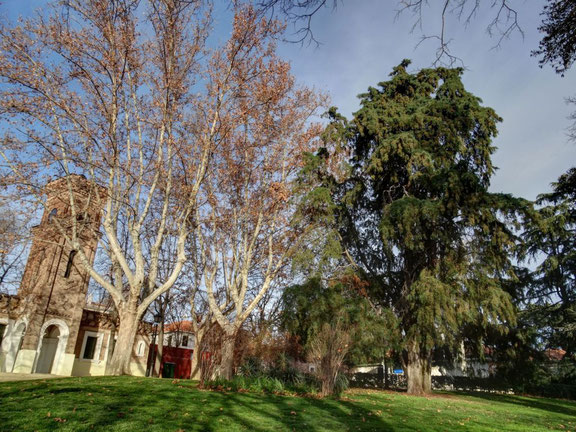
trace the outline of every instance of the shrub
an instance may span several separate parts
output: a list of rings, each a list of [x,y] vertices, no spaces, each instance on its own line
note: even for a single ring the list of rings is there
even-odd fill
[[[262,378],[263,382],[264,391],[270,393],[284,393],[285,389],[284,384],[278,379],[277,378],[265,377],[266,378]]]
[[[260,393],[262,393],[264,390],[261,377],[256,377],[258,378],[247,379],[247,389],[253,392]]]
[[[240,367],[240,375],[235,376],[232,380],[225,380],[220,378],[208,381],[204,387],[208,389],[230,391],[248,391],[260,393],[315,395],[322,393],[324,381],[318,376],[301,372],[294,368],[285,355],[280,355],[268,370],[259,359],[254,357],[248,357]],[[330,393],[323,392],[323,396],[331,394],[338,396],[349,387],[348,378],[343,374],[336,371],[336,375],[333,381],[333,389]]]
[[[247,357],[244,362],[240,367],[239,371],[241,375],[248,377],[256,377],[264,374],[264,366],[259,358],[255,357]]]
[[[319,365],[318,370],[318,374],[322,383],[321,394],[325,396],[338,394],[335,388],[337,376],[341,375],[341,371],[344,359],[349,350],[351,341],[351,333],[341,319],[337,319],[333,324],[324,323],[320,329],[311,337],[308,348],[310,358]]]
[[[285,355],[280,355],[273,365],[268,373],[268,375],[277,379],[288,385],[296,385],[300,383],[304,380],[304,374],[292,366]]]
[[[349,381],[346,375],[342,373],[338,373],[335,380],[334,384],[333,393],[334,395],[339,397],[343,392],[349,388]]]
[[[288,393],[305,395],[316,394],[320,391],[320,382],[313,376],[303,375],[301,383],[295,384],[288,384],[277,378],[266,376],[251,377],[241,376],[237,376],[230,380],[219,378],[206,382],[203,388],[220,391],[248,391],[256,393],[263,393],[284,394]]]

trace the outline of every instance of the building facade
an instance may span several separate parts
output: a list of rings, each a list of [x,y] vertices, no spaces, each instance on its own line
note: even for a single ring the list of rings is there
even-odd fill
[[[77,256],[79,251],[72,248],[69,240],[74,229],[85,257],[93,264],[100,236],[100,221],[106,190],[77,175],[71,175],[46,184],[47,201],[40,224],[32,228],[32,244],[17,296],[0,295],[0,372],[29,373],[43,373],[67,376],[104,375],[114,348],[116,321],[113,314],[98,306],[87,304],[87,294],[90,275]],[[145,326],[141,326],[133,348],[132,371],[133,375],[145,375],[149,341]],[[76,210],[72,219],[71,202]]]

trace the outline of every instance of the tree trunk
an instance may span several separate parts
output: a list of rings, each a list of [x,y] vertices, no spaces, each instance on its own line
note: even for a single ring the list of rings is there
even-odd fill
[[[164,327],[164,316],[162,316],[162,320],[159,325],[159,329],[156,341],[157,346],[153,369],[151,375],[154,376],[160,377],[162,360],[163,354]]]
[[[334,394],[334,392],[336,377],[338,370],[334,371],[334,366],[326,364],[321,366],[322,371],[322,375],[321,379],[322,383],[321,390],[321,396],[324,397]],[[325,361],[321,362],[325,363]]]
[[[109,344],[107,350],[105,373],[107,375],[112,375],[112,367],[111,369],[112,362],[112,358],[115,350],[116,340],[117,328],[115,323],[115,319],[113,319],[112,327],[109,339]]]
[[[194,380],[201,380],[201,365],[202,357],[201,357],[203,349],[202,348],[204,333],[204,329],[198,329],[194,337],[194,347],[192,355],[191,375],[190,378]]]
[[[219,374],[220,377],[228,380],[232,379],[233,375],[233,371],[234,353],[236,337],[236,332],[230,333],[225,331],[222,338],[221,356],[221,360]]]
[[[431,393],[431,371],[430,356],[421,350],[417,343],[410,343],[405,353],[405,371],[407,378],[407,394],[422,395]]]
[[[201,378],[201,350],[200,350],[198,345],[195,345],[192,355],[192,359],[191,372],[190,379],[195,380],[200,380]]]
[[[111,361],[110,370],[111,375],[131,375],[130,365],[134,343],[139,323],[139,317],[134,307],[134,310],[127,310],[120,314],[120,324],[118,328],[117,338]]]
[[[388,369],[388,365],[386,361],[386,359],[385,357],[383,361],[384,373],[384,387],[385,389],[389,389],[390,387],[389,376]]]

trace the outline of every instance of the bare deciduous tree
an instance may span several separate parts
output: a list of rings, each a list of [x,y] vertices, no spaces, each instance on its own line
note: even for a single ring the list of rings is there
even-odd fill
[[[424,17],[435,24],[436,30],[431,33],[422,33],[419,45],[427,41],[434,41],[436,45],[436,55],[433,65],[446,64],[453,66],[457,63],[462,63],[461,59],[451,51],[451,42],[449,21],[451,17],[467,26],[472,22],[483,7],[490,9],[491,18],[486,28],[489,35],[497,39],[496,46],[499,47],[504,40],[517,33],[524,37],[524,31],[519,21],[518,8],[514,4],[514,0],[492,0],[488,1],[474,0],[396,0],[396,17],[408,13],[414,18],[412,32],[423,29]],[[260,0],[258,4],[264,13],[284,16],[296,27],[294,42],[301,43],[319,43],[314,35],[312,23],[313,18],[322,9],[329,6],[336,10],[339,0]],[[432,18],[434,8],[438,8],[438,13]]]
[[[325,323],[312,337],[308,351],[310,360],[318,365],[318,369],[317,373],[321,381],[322,385],[321,393],[323,397],[334,394],[336,382],[338,375],[341,371],[344,359],[349,351],[352,339],[350,333],[350,329],[343,325],[343,321],[336,317],[334,322],[330,323]]]
[[[312,21],[315,15],[323,8],[329,4],[335,9],[339,0],[301,0],[297,1],[291,0],[260,0],[257,3],[264,13],[269,13],[273,16],[279,14],[286,16],[292,23],[295,27],[295,31],[294,38],[289,39],[289,41],[299,43],[316,43],[318,46],[319,43],[315,37],[312,27]]]
[[[50,176],[65,176],[68,190],[68,212],[56,220],[56,226],[94,281],[106,289],[113,301],[120,321],[111,370],[115,374],[130,374],[130,356],[139,321],[153,301],[172,287],[179,277],[186,262],[186,243],[203,199],[218,199],[214,192],[202,192],[202,184],[209,170],[224,163],[213,155],[222,147],[232,147],[238,125],[237,120],[258,94],[262,114],[268,106],[268,99],[274,100],[288,90],[278,80],[266,86],[266,80],[288,67],[282,62],[265,62],[264,34],[248,24],[255,22],[245,8],[238,6],[235,31],[224,49],[210,49],[206,44],[211,22],[209,4],[201,0],[150,0],[143,2],[124,0],[66,0],[43,10],[40,15],[17,24],[0,26],[0,107],[3,135],[0,153],[19,185],[12,187],[15,194],[27,194],[42,203],[42,188]],[[89,216],[102,219],[102,246],[111,275],[104,274],[95,267],[81,246],[82,220]],[[264,130],[272,119],[291,131],[300,125],[297,118],[293,127],[284,117],[292,114],[276,110],[273,115],[250,118]],[[86,202],[77,203],[71,174],[81,174],[87,178]],[[169,245],[174,249],[169,273],[160,274],[161,253]],[[269,72],[251,78],[255,64]],[[102,215],[87,215],[87,208],[103,208]]]
[[[25,222],[28,217],[19,217],[16,211],[12,209],[7,205],[0,203],[0,293],[14,293],[17,287],[17,282],[23,270],[24,260],[27,248],[29,237],[26,235]]]
[[[493,0],[489,2],[478,0],[442,0],[434,3],[440,6],[438,30],[431,34],[422,34],[419,45],[426,41],[432,40],[437,43],[436,56],[433,65],[446,64],[453,66],[457,63],[463,63],[461,59],[451,52],[448,20],[451,16],[468,26],[487,2],[493,13],[492,17],[486,29],[489,35],[497,39],[496,47],[500,46],[504,40],[509,38],[515,33],[519,33],[523,38],[524,32],[519,22],[518,12],[510,0]],[[415,19],[411,30],[422,29],[423,17],[429,13],[425,10],[431,6],[427,0],[400,0],[397,16],[403,13],[411,13]]]
[[[293,185],[305,151],[314,151],[320,131],[319,125],[309,124],[312,117],[323,101],[313,91],[296,85],[288,64],[276,57],[274,39],[282,30],[278,23],[262,20],[253,8],[242,8],[235,18],[232,39],[213,66],[214,76],[228,75],[225,59],[235,56],[237,66],[244,74],[234,74],[230,82],[231,91],[238,96],[236,105],[222,115],[227,126],[226,135],[215,151],[210,171],[205,175],[205,203],[197,208],[195,237],[199,251],[199,264],[203,271],[203,281],[211,314],[223,330],[221,376],[231,378],[235,340],[239,330],[277,278],[284,272],[291,256],[306,238],[306,228],[294,223],[295,203],[292,195]]]

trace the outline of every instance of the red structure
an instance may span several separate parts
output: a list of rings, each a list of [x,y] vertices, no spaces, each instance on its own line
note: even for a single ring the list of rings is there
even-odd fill
[[[193,350],[189,349],[163,346],[162,361],[160,369],[160,376],[166,378],[189,379],[191,374],[192,356]],[[150,348],[151,352],[153,348],[151,344]],[[157,346],[155,352],[157,352],[158,348]]]

